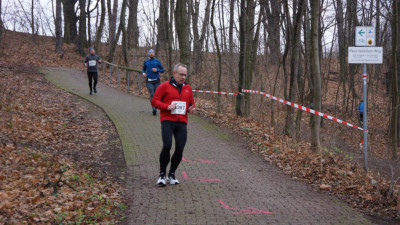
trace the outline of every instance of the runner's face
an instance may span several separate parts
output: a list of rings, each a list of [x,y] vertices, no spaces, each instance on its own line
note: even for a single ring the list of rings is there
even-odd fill
[[[155,52],[150,52],[149,55],[150,58],[153,58],[155,54],[153,53]]]
[[[93,49],[91,49],[90,52],[90,54],[94,55],[95,54],[95,50]]]
[[[179,84],[183,84],[185,82],[187,74],[187,69],[181,66],[179,67],[178,67],[177,71],[173,73],[174,80]]]

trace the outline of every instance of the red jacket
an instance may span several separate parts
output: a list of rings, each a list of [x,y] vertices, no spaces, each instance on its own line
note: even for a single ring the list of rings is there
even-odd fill
[[[168,81],[161,84],[156,90],[151,102],[152,106],[156,107],[156,108],[160,109],[160,121],[170,121],[183,122],[187,124],[188,120],[188,116],[187,113],[190,106],[194,106],[194,101],[192,89],[190,85],[184,84],[182,87],[181,93],[179,93],[178,88],[173,85],[171,81]],[[168,107],[173,101],[179,101],[186,102],[186,111],[184,115],[172,114],[170,110],[167,109]]]

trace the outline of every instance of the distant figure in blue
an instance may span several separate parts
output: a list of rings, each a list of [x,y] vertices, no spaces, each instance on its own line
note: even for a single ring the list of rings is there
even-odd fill
[[[358,112],[359,110],[360,120],[362,124],[363,122],[363,103],[364,105],[363,100],[361,100],[361,102],[357,107]]]
[[[152,49],[150,49],[148,53],[148,59],[145,60],[143,67],[142,74],[146,78],[146,85],[148,89],[150,96],[150,103],[152,99],[157,88],[160,84],[160,80],[159,73],[164,73],[164,69],[161,63],[158,59],[154,58],[156,52]],[[157,111],[156,107],[152,107],[153,111],[152,112],[154,116],[156,115]]]

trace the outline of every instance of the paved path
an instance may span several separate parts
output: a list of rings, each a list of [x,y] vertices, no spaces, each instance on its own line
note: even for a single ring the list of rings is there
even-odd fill
[[[127,175],[127,188],[130,207],[126,224],[371,224],[366,218],[336,198],[323,193],[314,192],[311,187],[300,182],[293,180],[279,169],[263,160],[259,155],[248,150],[243,139],[229,134],[198,116],[190,116],[188,128],[188,140],[184,154],[184,158],[177,172],[177,177],[182,183],[178,185],[161,188],[155,185],[159,170],[158,158],[161,147],[161,134],[159,117],[154,117],[151,113],[151,108],[148,100],[130,95],[100,83],[98,87],[99,93],[92,96],[88,95],[87,79],[86,75],[79,71],[57,68],[41,69],[50,81],[64,89],[90,101],[104,109],[115,125],[120,136],[128,168]]]

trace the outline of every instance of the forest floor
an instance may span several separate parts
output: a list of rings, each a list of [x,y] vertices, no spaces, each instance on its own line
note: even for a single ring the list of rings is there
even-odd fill
[[[47,203],[56,210],[45,212],[55,215],[61,220],[78,214],[90,217],[100,210],[113,210],[120,208],[119,213],[109,214],[116,221],[121,218],[120,213],[124,207],[124,200],[119,196],[104,196],[99,193],[123,193],[124,170],[121,147],[114,127],[107,117],[96,116],[100,110],[79,99],[53,87],[36,72],[37,66],[50,66],[82,69],[82,57],[75,54],[74,45],[64,45],[65,50],[63,55],[53,53],[54,39],[38,37],[34,43],[31,36],[8,31],[1,47],[0,57],[2,88],[5,87],[1,100],[2,106],[1,136],[2,142],[2,163],[12,168],[16,166],[6,159],[11,157],[3,154],[22,154],[21,149],[28,149],[29,153],[26,158],[32,161],[53,159],[53,174],[49,175],[49,169],[42,169],[41,180],[45,177],[54,177],[46,182],[56,189],[59,184],[63,191],[70,194],[68,185],[64,185],[56,179],[66,165],[82,164],[97,169],[91,170],[82,166],[70,166],[65,177],[71,178],[70,183],[77,182],[87,188],[93,185],[93,178],[104,178],[103,182],[115,184],[111,187],[100,182],[96,188],[97,202],[89,206],[90,211],[81,212],[74,209],[83,202],[87,202],[89,197],[73,198],[78,201],[69,205],[70,213],[60,213],[60,209],[51,205],[52,199],[45,201],[30,199],[28,203],[19,202],[17,198],[1,206],[10,211],[0,211],[0,218],[18,206],[35,203],[34,208]],[[289,174],[296,180],[311,184],[317,189],[337,195],[354,207],[374,217],[378,224],[392,224],[400,221],[393,219],[400,216],[400,197],[398,180],[389,178],[393,167],[383,159],[372,159],[369,166],[386,172],[386,177],[364,172],[361,164],[362,155],[354,153],[344,140],[335,137],[337,143],[343,143],[336,154],[323,150],[316,154],[310,152],[308,143],[295,141],[280,135],[272,129],[249,119],[240,118],[230,114],[221,114],[214,112],[215,104],[207,100],[196,98],[199,111],[204,116],[212,119],[215,123],[228,128],[235,133],[247,138],[253,151],[262,154],[265,159],[280,167],[285,173]],[[15,180],[7,189],[17,188],[27,176],[8,176],[0,176],[3,183]],[[109,156],[106,152],[112,143],[111,149],[121,154],[109,157],[107,161],[112,163],[104,165],[102,156]],[[44,155],[55,151],[66,156],[57,163],[53,156]],[[332,134],[322,134],[323,143],[332,142]],[[63,140],[67,140],[68,146],[59,145],[59,140],[55,140],[61,135],[66,135]],[[38,221],[41,212],[31,215],[28,221]],[[25,207],[19,214],[28,219],[29,208]],[[93,171],[108,171],[108,177]],[[39,193],[52,196],[51,189]],[[27,186],[25,196],[33,195]],[[71,118],[79,118],[79,122],[65,120]],[[46,186],[46,184],[37,183],[37,178],[31,178],[39,185]],[[82,131],[72,137],[72,131]],[[98,136],[104,135],[99,143]],[[60,132],[63,126],[67,131]],[[113,200],[112,204],[105,199]],[[43,162],[39,165],[47,166]],[[35,124],[27,121],[36,121]],[[84,138],[79,140],[76,136]],[[79,146],[82,142],[87,144]],[[83,151],[78,153],[78,149]]]

